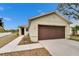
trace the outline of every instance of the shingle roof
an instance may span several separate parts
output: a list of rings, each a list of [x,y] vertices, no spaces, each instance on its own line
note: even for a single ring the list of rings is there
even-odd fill
[[[23,27],[28,28],[28,26],[26,25],[22,25],[18,27],[23,28],[25,28]]]
[[[64,20],[70,24],[73,22],[71,22],[66,18],[57,11],[53,11],[51,12],[50,12],[43,14],[36,16],[33,17],[29,19],[29,25],[23,25],[19,27],[24,27],[29,28],[31,21],[36,20],[38,18],[49,15],[53,13],[57,14],[58,15],[64,19]]]
[[[54,13],[60,16],[61,17],[67,22],[71,24],[73,22],[68,21],[70,20],[66,18],[57,11],[54,11],[50,12],[43,14],[36,16],[33,17],[28,20],[31,21],[44,16],[49,15],[53,13]]]

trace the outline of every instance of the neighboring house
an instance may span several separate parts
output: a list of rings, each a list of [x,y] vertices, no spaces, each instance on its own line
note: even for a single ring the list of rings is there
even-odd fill
[[[28,29],[29,35],[31,39],[32,42],[38,42],[36,41],[41,40],[54,39],[58,39],[67,38],[65,39],[69,38],[70,32],[70,24],[71,22],[66,19],[61,15],[57,12],[51,12],[46,14],[45,14],[31,18],[29,21],[29,24]]]
[[[79,30],[77,30],[77,35],[79,35]]]

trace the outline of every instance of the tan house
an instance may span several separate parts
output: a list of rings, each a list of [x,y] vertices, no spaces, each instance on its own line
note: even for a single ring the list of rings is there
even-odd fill
[[[70,24],[71,22],[66,19],[61,15],[57,12],[51,12],[46,14],[45,14],[31,18],[29,21],[29,24],[28,29],[29,35],[31,39],[32,42],[37,42],[39,40],[47,40],[54,39],[58,39],[67,38],[65,39],[69,38],[70,32]]]

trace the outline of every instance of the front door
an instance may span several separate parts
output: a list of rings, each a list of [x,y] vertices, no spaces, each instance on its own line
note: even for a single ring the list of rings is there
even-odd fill
[[[24,35],[24,28],[21,28],[21,35]]]

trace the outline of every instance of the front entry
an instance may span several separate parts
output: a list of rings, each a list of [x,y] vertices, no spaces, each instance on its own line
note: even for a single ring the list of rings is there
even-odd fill
[[[21,28],[21,35],[24,35],[24,28]]]

